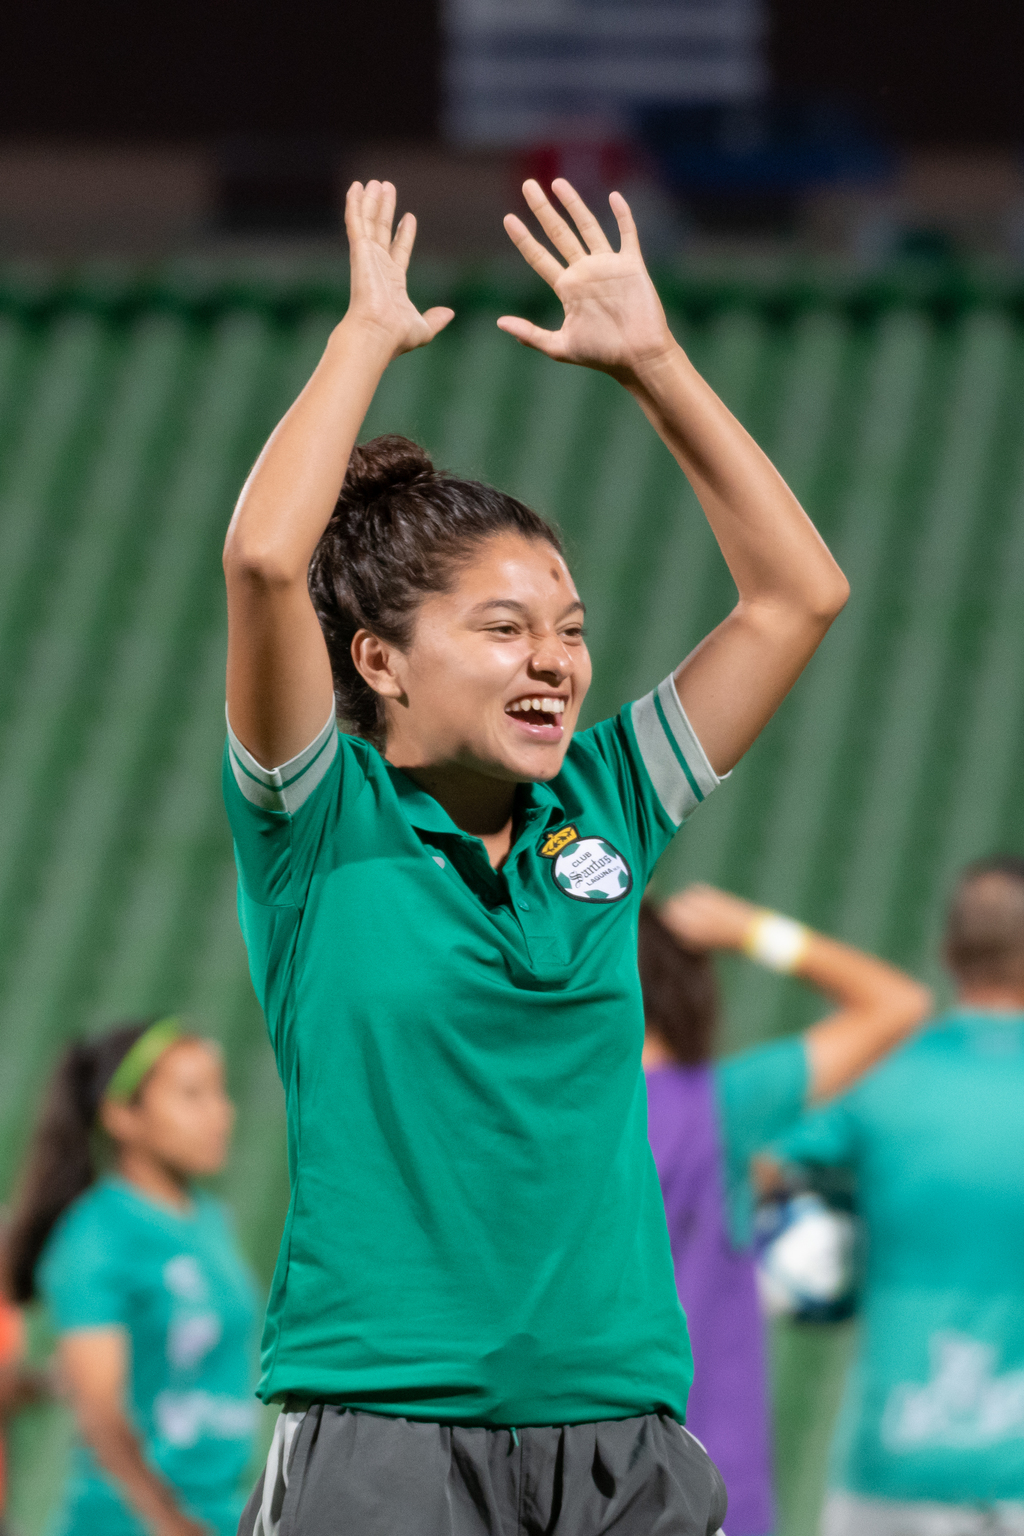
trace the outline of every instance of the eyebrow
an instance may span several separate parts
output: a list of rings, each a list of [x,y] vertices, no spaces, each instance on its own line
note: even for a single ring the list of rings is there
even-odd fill
[[[489,610],[498,608],[511,610],[524,617],[528,617],[529,613],[528,606],[518,600],[510,599],[493,599],[478,604],[470,611],[474,614],[482,614]],[[575,611],[585,613],[585,606],[581,600],[576,599],[565,608],[559,616],[559,621],[565,618]]]

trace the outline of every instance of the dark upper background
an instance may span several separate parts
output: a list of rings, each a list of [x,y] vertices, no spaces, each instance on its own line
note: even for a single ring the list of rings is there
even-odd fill
[[[793,91],[831,91],[860,101],[897,140],[910,145],[967,147],[1018,146],[1024,141],[1024,93],[1021,89],[1020,66],[1024,51],[1024,8],[1014,0],[793,0],[770,0],[772,73],[778,86]]]
[[[434,134],[438,120],[439,32],[437,0],[384,0],[359,4],[320,0],[178,0],[166,5],[139,4],[137,0],[8,0],[4,8],[4,45],[0,59],[0,134],[146,139],[208,138],[241,133],[420,137]]]
[[[107,0],[102,6],[77,0],[6,0],[0,71],[0,134],[145,139],[209,138],[240,133],[426,138],[438,133],[441,49],[438,0],[379,0],[374,4],[254,0],[178,0],[167,6],[140,5],[134,0]],[[1020,85],[1020,61],[1024,54],[1024,9],[1017,0],[973,0],[972,4],[906,0],[769,0],[769,61],[779,89],[830,91],[864,102],[891,134],[910,145],[1015,145],[1024,140],[1024,93]]]
[[[91,252],[157,255],[243,234],[336,235],[341,188],[351,176],[390,175],[421,216],[421,250],[443,255],[494,255],[505,248],[500,222],[524,165],[521,151],[468,146],[445,139],[443,0],[378,0],[374,5],[322,0],[182,0],[160,7],[129,0],[7,0],[0,65],[0,256],[75,256]],[[763,0],[767,28],[763,54],[770,94],[781,103],[814,100],[850,110],[890,157],[890,171],[870,185],[835,176],[797,196],[747,198],[753,217],[734,218],[743,198],[725,198],[725,226],[742,237],[782,234],[865,259],[883,259],[908,233],[1024,259],[1024,99],[1018,65],[1024,54],[1024,9],[1018,0],[974,0],[971,5],[914,0]],[[723,200],[692,198],[666,182],[639,197],[652,245],[668,256],[714,228]]]

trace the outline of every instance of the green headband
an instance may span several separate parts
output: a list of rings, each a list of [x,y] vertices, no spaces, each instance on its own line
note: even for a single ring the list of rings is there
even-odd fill
[[[147,1075],[167,1049],[184,1037],[177,1017],[167,1017],[152,1024],[131,1046],[117,1067],[104,1093],[104,1098],[122,1102],[130,1101]]]

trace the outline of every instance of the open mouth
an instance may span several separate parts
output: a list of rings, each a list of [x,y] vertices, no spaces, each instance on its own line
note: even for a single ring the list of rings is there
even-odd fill
[[[563,696],[536,695],[516,699],[505,706],[505,713],[516,725],[535,740],[560,741],[563,731],[563,718],[568,700]]]

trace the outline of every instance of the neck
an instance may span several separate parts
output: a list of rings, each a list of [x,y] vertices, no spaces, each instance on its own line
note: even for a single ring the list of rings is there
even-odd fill
[[[980,985],[962,987],[958,988],[957,1001],[962,1008],[988,1012],[1009,1013],[1024,1013],[1024,987],[1003,985]]]
[[[187,1210],[191,1204],[186,1180],[150,1153],[132,1147],[122,1147],[118,1155],[117,1166],[120,1176],[150,1197],[162,1203],[168,1204],[179,1210]]]
[[[420,766],[405,763],[389,754],[388,759],[441,804],[457,827],[483,841],[493,867],[498,868],[508,853],[511,845],[515,797],[517,786],[514,782],[496,779],[458,765]]]

